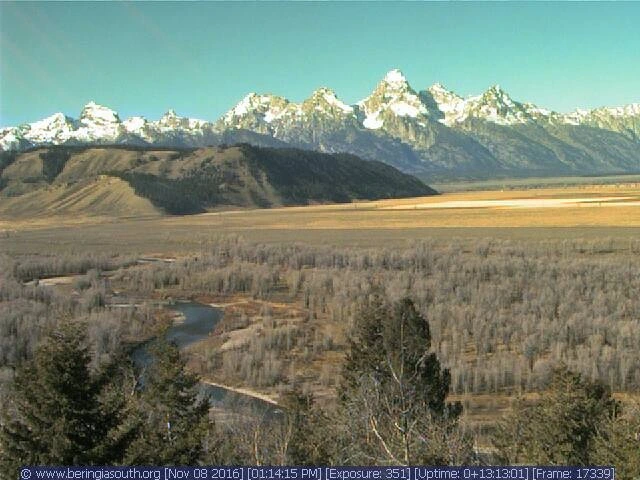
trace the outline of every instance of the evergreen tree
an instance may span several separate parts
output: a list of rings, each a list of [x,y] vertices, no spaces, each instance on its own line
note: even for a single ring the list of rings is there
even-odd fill
[[[86,328],[82,323],[64,323],[45,340],[37,350],[33,359],[17,370],[13,393],[4,411],[0,428],[0,470],[6,478],[16,478],[18,466],[27,464],[50,465],[91,465],[115,462],[122,453],[123,444],[126,440],[125,432],[118,432],[126,401],[116,381],[118,377],[113,366],[100,372],[92,372],[90,367],[91,357],[86,341]]]
[[[207,432],[209,405],[207,401],[198,398],[198,376],[185,372],[185,364],[177,347],[160,340],[149,350],[153,358],[143,380],[143,387],[137,402],[135,418],[137,435],[130,446],[125,457],[125,464],[189,465],[197,463],[202,452],[204,438]]]
[[[346,458],[361,463],[420,464],[444,464],[468,461],[469,439],[457,429],[457,419],[461,412],[461,405],[446,403],[450,382],[449,370],[442,368],[436,355],[430,351],[431,337],[428,323],[417,311],[412,301],[408,298],[391,305],[377,295],[361,312],[358,318],[343,373],[339,396],[346,427],[344,431]]]
[[[612,465],[616,467],[616,478],[623,480],[631,480],[640,478],[640,403],[632,403],[625,406],[620,414],[608,420],[603,427],[599,429],[595,439],[591,459],[592,463],[602,465]]]
[[[596,435],[616,413],[619,407],[606,387],[600,383],[587,381],[578,374],[571,372],[565,367],[560,367],[555,370],[549,389],[543,393],[539,402],[532,406],[521,400],[517,403],[512,413],[499,423],[494,439],[494,444],[498,451],[499,460],[506,464],[523,463],[557,465],[587,465],[592,463],[591,455]]]
[[[331,431],[328,416],[317,406],[313,395],[304,393],[296,386],[293,390],[284,395],[280,404],[286,411],[285,421],[291,433],[286,450],[286,463],[290,465],[327,465],[331,456]]]

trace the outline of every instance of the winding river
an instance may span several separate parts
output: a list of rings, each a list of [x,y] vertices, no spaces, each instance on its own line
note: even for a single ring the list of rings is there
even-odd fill
[[[185,320],[175,324],[168,329],[165,335],[166,340],[175,343],[179,349],[183,350],[194,343],[204,339],[212,332],[223,316],[223,310],[205,304],[189,301],[181,301],[167,307],[180,312]],[[270,401],[242,392],[205,382],[200,382],[200,394],[209,399],[212,406],[228,409],[241,409],[254,412],[265,417],[275,417],[281,415],[282,411],[275,402]],[[71,274],[60,276],[54,276],[25,282],[25,285],[39,284],[53,286],[72,283],[74,279],[81,277],[84,274]],[[131,357],[136,366],[143,368],[151,362],[153,357],[147,352],[148,341],[133,350]],[[108,306],[112,308],[131,308],[142,304],[143,300],[128,298],[115,294]],[[155,263],[159,262],[166,263],[174,262],[175,258],[142,257],[137,260],[137,264]]]
[[[166,340],[175,343],[181,351],[195,343],[206,338],[213,330],[218,323],[222,319],[223,313],[221,309],[195,302],[179,302],[169,307],[179,312],[184,316],[184,321],[175,324],[168,329],[165,335]],[[282,411],[274,404],[262,399],[219,386],[200,382],[200,394],[209,399],[212,406],[228,409],[248,409],[259,414],[270,416],[277,415]],[[137,367],[144,367],[153,360],[147,350],[147,344],[143,344],[133,351],[132,358]]]

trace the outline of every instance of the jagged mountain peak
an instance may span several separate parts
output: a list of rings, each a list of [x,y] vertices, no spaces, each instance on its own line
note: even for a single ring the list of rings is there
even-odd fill
[[[400,88],[408,86],[408,82],[405,76],[400,69],[393,69],[386,73],[381,83],[383,83],[393,87]]]
[[[80,121],[82,122],[89,121],[103,123],[120,123],[120,119],[116,111],[103,105],[99,104],[92,100],[85,105],[82,110],[80,116]]]
[[[174,109],[168,109],[161,117],[158,121],[159,124],[164,125],[168,125],[177,124],[184,120],[184,121],[188,121],[188,119],[177,114]]]
[[[487,90],[480,96],[467,99],[464,110],[464,118],[473,117],[501,125],[509,125],[526,123],[532,120],[531,116],[527,108],[523,104],[513,101],[507,92],[498,85],[494,85]]]
[[[435,84],[427,90],[444,116],[439,121],[445,125],[452,126],[463,122],[470,118],[478,119],[502,125],[507,125],[527,123],[548,116],[552,112],[539,108],[533,104],[524,104],[514,101],[508,93],[498,84],[492,86],[480,95],[463,98],[439,84]]]
[[[569,147],[564,151],[563,136],[551,138],[544,132],[568,127],[567,132],[585,139],[586,150],[601,149],[600,164],[609,165],[619,148],[626,156],[618,155],[621,170],[636,161],[637,145],[640,140],[640,104],[636,103],[622,107],[606,107],[563,114],[540,108],[533,104],[514,100],[501,85],[494,85],[478,95],[462,97],[439,82],[419,92],[413,90],[402,72],[395,69],[385,74],[370,94],[356,105],[346,105],[332,89],[325,86],[317,89],[304,101],[295,103],[277,95],[249,93],[215,123],[179,116],[173,108],[154,121],[137,116],[121,122],[116,111],[92,101],[85,105],[78,121],[58,113],[34,123],[0,129],[0,149],[21,150],[35,146],[57,144],[92,145],[122,143],[173,146],[192,146],[211,145],[231,139],[281,142],[329,152],[346,151],[395,163],[408,169],[457,168],[458,161],[488,165],[502,154],[499,162],[533,164],[544,157],[544,168],[554,169],[554,161],[563,166],[581,152]],[[530,131],[545,138],[550,148],[541,148],[537,137],[529,141],[526,137]],[[574,129],[574,125],[601,129],[603,141],[588,128]],[[555,148],[564,153],[556,159],[549,159]],[[496,139],[486,143],[487,134]]]
[[[431,110],[435,110],[436,116],[440,117],[439,120],[442,124],[451,125],[459,121],[464,115],[465,101],[461,96],[443,86],[441,83],[435,83],[426,90],[420,93]],[[437,115],[438,111],[441,115]]]
[[[579,108],[572,112],[556,116],[563,123],[573,125],[587,125],[593,127],[616,131],[629,136],[635,139],[640,138],[640,103],[633,103],[627,105],[616,107],[602,107],[591,110],[587,110]]]
[[[314,97],[327,95],[335,97],[337,97],[336,92],[332,89],[328,87],[324,86],[318,88],[312,92],[311,97]]]
[[[250,92],[234,107],[225,115],[225,117],[234,116],[239,117],[251,112],[263,112],[269,109],[270,105],[276,104],[282,106],[289,104],[290,102],[282,97],[270,94],[258,94],[254,92]]]
[[[310,96],[304,102],[314,101],[312,102],[321,102],[326,101],[330,102],[337,101],[338,99],[336,92],[332,89],[328,87],[322,87],[318,88],[312,92]]]
[[[447,88],[441,83],[440,82],[436,82],[427,89],[430,92],[435,93],[433,92],[441,93],[445,93],[455,95],[455,93]]]
[[[594,110],[594,112],[605,112],[612,116],[636,116],[640,115],[640,103],[634,103],[626,105],[617,107],[604,107]]]
[[[362,103],[369,99],[378,97],[388,99],[392,101],[399,98],[411,98],[412,101],[418,98],[416,92],[411,86],[402,72],[397,69],[395,69],[388,72],[385,76],[376,86],[370,96],[358,103]]]
[[[59,127],[65,125],[73,125],[73,119],[67,116],[61,112],[57,112],[39,121],[34,122],[29,125],[31,129],[40,129],[44,128]]]
[[[477,101],[478,105],[492,107],[497,109],[497,113],[503,117],[502,123],[508,124],[511,123],[525,123],[535,119],[542,119],[556,114],[550,110],[539,107],[533,103],[529,102],[523,103],[513,100],[509,93],[498,84],[491,87],[480,96]],[[495,123],[501,123],[500,121]]]
[[[174,109],[170,108],[163,114],[162,118],[181,118],[176,112]]]
[[[241,99],[228,113],[227,115],[231,115],[240,116],[245,114],[249,111],[255,109],[259,105],[263,103],[261,98],[266,98],[266,96],[261,96],[254,92],[249,92],[246,96]]]
[[[11,149],[21,149],[36,144],[64,143],[72,137],[77,124],[73,119],[60,112],[57,112],[41,120],[28,124],[24,124],[17,127],[11,127],[3,129],[0,135],[0,146],[2,150]]]
[[[247,95],[218,121],[218,126],[223,129],[228,128],[253,130],[259,133],[270,133],[272,128],[272,122],[286,116],[294,114],[299,110],[298,106],[290,102],[285,98],[270,94],[259,94],[252,92]]]
[[[439,103],[445,102],[449,103],[453,101],[461,101],[464,99],[459,95],[454,92],[455,91],[450,90],[441,83],[437,82],[427,88],[427,92]]]
[[[58,112],[46,118],[28,125],[26,129],[27,135],[34,140],[47,143],[53,141],[57,138],[68,138],[74,128],[74,122],[72,118],[68,117],[62,113]]]
[[[126,119],[122,122],[127,131],[135,132],[142,129],[149,123],[145,117],[141,116],[135,116]]]
[[[211,124],[203,120],[195,119],[178,115],[174,109],[170,109],[156,122],[152,122],[153,126],[163,132],[171,132],[172,130],[184,132],[190,132],[194,133],[198,130],[211,126]]]
[[[370,95],[357,104],[364,115],[363,126],[368,129],[381,129],[384,125],[384,117],[391,115],[395,117],[407,117],[416,118],[430,115],[428,109],[416,92],[412,89],[403,73],[398,68],[388,72]]]
[[[187,118],[178,115],[174,109],[170,109],[157,121],[157,126],[163,129],[183,129],[189,127],[190,120]]]
[[[485,91],[480,98],[483,102],[487,103],[492,102],[497,103],[501,103],[505,105],[512,106],[514,103],[512,99],[508,93],[498,84],[492,86]]]
[[[402,72],[397,69],[389,71],[377,85],[372,93],[368,98],[377,96],[390,97],[394,97],[407,95],[412,96],[416,96],[416,92],[411,86]]]
[[[324,111],[329,110],[327,113],[331,113],[335,110],[340,113],[353,113],[354,110],[352,106],[347,105],[338,98],[334,90],[327,87],[321,87],[312,92],[310,97],[303,102],[302,108],[312,108],[316,110]]]

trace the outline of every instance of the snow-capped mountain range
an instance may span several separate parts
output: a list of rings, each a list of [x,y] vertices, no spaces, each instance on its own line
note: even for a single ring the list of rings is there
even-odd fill
[[[91,101],[84,106],[77,121],[59,112],[36,122],[15,127],[0,129],[0,146],[3,150],[22,149],[36,146],[68,144],[104,144],[146,142],[153,143],[164,136],[179,133],[189,137],[196,137],[212,127],[211,123],[200,120],[179,117],[174,110],[169,110],[157,121],[149,121],[143,117],[135,116],[122,121],[116,111]]]
[[[449,172],[471,174],[492,169],[498,172],[571,172],[640,171],[640,104],[561,113],[514,100],[497,84],[482,94],[464,98],[437,83],[421,91],[414,90],[399,69],[386,74],[370,95],[353,105],[346,105],[330,88],[320,88],[300,104],[275,95],[250,93],[218,120],[209,121],[180,117],[171,109],[156,121],[135,117],[122,120],[114,110],[93,102],[86,104],[77,120],[58,113],[33,123],[0,129],[0,149],[5,150],[21,150],[44,145],[73,144],[77,145],[122,144],[170,146],[176,147],[214,145],[237,139],[269,145],[271,140],[305,148],[331,152],[344,151],[388,162],[410,172]]]

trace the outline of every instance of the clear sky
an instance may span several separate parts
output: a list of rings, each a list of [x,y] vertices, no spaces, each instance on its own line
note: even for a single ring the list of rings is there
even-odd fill
[[[516,99],[561,111],[640,102],[640,3],[489,3],[471,2],[459,3],[369,2],[155,3],[13,3],[0,1],[0,126],[36,120],[58,111],[77,117],[82,106],[90,100],[110,106],[124,118],[138,113],[154,120],[170,107],[185,115],[213,121],[250,91],[278,94],[299,102],[319,86],[331,86],[346,103],[353,103],[366,96],[389,69],[401,68],[416,91],[438,82],[464,96],[479,93],[497,82]]]

